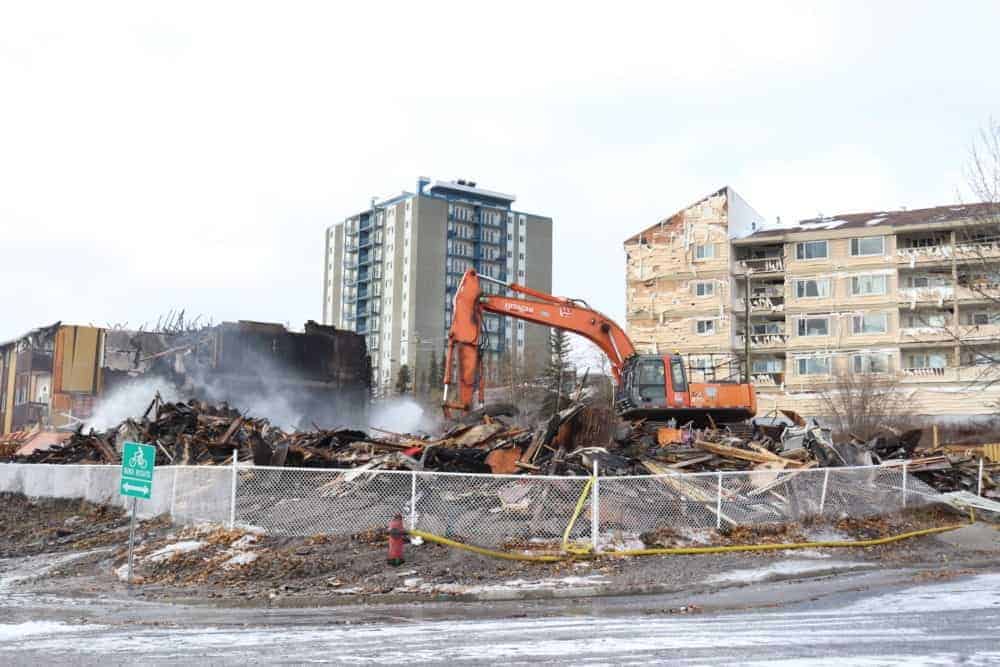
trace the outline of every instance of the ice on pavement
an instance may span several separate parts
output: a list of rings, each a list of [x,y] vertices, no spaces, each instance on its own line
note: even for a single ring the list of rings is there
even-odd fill
[[[0,560],[0,591],[7,589],[16,582],[46,575],[51,571],[58,568],[99,553],[110,552],[111,548],[100,548],[85,551],[53,555],[46,554],[21,558],[4,559]]]
[[[421,583],[417,586],[421,591],[463,594],[475,594],[489,592],[542,590],[581,586],[595,586],[609,583],[604,575],[589,575],[587,576],[569,576],[536,580],[514,579],[495,584],[480,585]]]
[[[748,569],[733,570],[707,578],[705,583],[753,583],[763,581],[776,576],[806,574],[812,572],[836,570],[865,569],[870,568],[871,564],[854,562],[834,561],[786,560],[773,563],[764,567]]]
[[[99,625],[74,625],[53,621],[30,621],[14,624],[0,624],[0,642],[14,641],[25,638],[42,635],[50,637],[56,635],[67,633],[75,633],[94,630],[103,630],[107,626]]]
[[[905,613],[958,611],[1000,607],[1000,574],[991,573],[933,584],[925,584],[919,587],[919,591],[910,588],[857,601],[847,606],[844,610],[853,613]]]

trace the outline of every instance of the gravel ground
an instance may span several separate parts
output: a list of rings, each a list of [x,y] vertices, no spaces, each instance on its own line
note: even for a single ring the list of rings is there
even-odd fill
[[[872,548],[729,553],[586,560],[546,564],[497,560],[430,543],[406,548],[406,562],[397,568],[386,565],[386,536],[383,530],[352,536],[274,537],[210,526],[177,528],[163,518],[142,522],[137,530],[136,573],[142,585],[137,589],[146,599],[241,601],[250,604],[273,605],[299,598],[322,599],[332,603],[391,595],[433,599],[498,589],[521,590],[593,587],[621,590],[655,587],[659,590],[680,589],[698,582],[711,582],[736,570],[755,577],[841,569],[943,563],[958,564],[963,560],[996,558],[996,549],[956,551],[935,537],[924,537]],[[128,590],[123,580],[129,519],[122,511],[82,502],[50,499],[31,501],[19,495],[0,496],[0,557],[11,563],[44,554],[82,553],[79,558],[59,561],[44,577],[18,584],[38,591],[82,595],[124,595]],[[963,517],[943,508],[928,508],[876,519],[789,526],[686,537],[669,530],[643,536],[645,544],[671,546],[692,543],[737,544],[825,539],[863,539],[963,521]]]

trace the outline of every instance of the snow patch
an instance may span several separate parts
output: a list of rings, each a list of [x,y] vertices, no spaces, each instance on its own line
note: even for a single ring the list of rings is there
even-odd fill
[[[689,543],[699,545],[709,545],[713,541],[710,532],[702,529],[687,528],[683,528],[676,531],[680,536]]]
[[[785,555],[791,557],[797,556],[803,558],[825,559],[832,558],[831,554],[815,549],[801,549],[799,550],[786,550],[782,552]]]
[[[223,562],[222,567],[225,569],[230,569],[234,567],[238,567],[244,565],[254,562],[258,557],[258,553],[248,552],[237,552],[227,560]]]
[[[827,541],[846,541],[854,539],[850,535],[830,527],[826,527],[804,531],[808,541],[814,542]]]
[[[872,567],[868,564],[864,563],[837,561],[818,562],[803,560],[789,560],[775,563],[762,568],[734,570],[709,577],[705,583],[756,583],[779,576],[802,574],[819,571],[865,569]]]
[[[847,223],[847,221],[833,219],[835,220],[825,220],[820,222],[804,223],[799,224],[798,228],[805,231],[814,230],[827,230],[834,229]]]
[[[187,540],[174,543],[157,550],[144,557],[144,560],[155,563],[166,560],[176,554],[193,552],[203,548],[207,543],[203,541],[195,540]]]
[[[259,541],[259,537],[257,535],[247,534],[235,541],[230,545],[230,549],[237,550],[244,550],[251,547]]]

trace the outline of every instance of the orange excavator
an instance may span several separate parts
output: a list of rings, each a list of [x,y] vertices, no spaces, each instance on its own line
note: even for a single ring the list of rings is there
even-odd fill
[[[471,269],[463,275],[455,294],[445,367],[444,412],[471,410],[477,389],[482,404],[484,387],[481,380],[483,332],[483,313],[495,313],[578,334],[596,344],[609,359],[616,386],[616,408],[622,418],[666,422],[672,419],[681,424],[692,421],[697,425],[743,421],[756,414],[756,395],[752,385],[733,382],[689,383],[684,361],[679,354],[638,354],[631,340],[618,324],[580,300],[552,296],[515,283],[507,283],[482,275]],[[489,281],[523,297],[483,293],[481,281]],[[449,400],[453,375],[457,375],[457,398]]]

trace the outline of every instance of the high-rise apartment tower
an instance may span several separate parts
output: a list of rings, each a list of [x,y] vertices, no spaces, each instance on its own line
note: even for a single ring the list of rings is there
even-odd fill
[[[373,367],[373,387],[382,395],[392,386],[402,365],[407,365],[417,379],[441,358],[451,320],[453,295],[462,275],[469,268],[496,279],[550,292],[552,275],[552,218],[513,210],[514,196],[481,188],[471,181],[435,182],[420,177],[415,192],[406,192],[375,200],[368,207],[331,226],[326,233],[323,322],[365,335]],[[544,365],[549,349],[547,328],[487,314],[484,325],[488,333],[485,363],[487,369],[500,367],[503,362],[512,361],[530,371]],[[484,289],[494,292],[502,288],[486,281]]]

